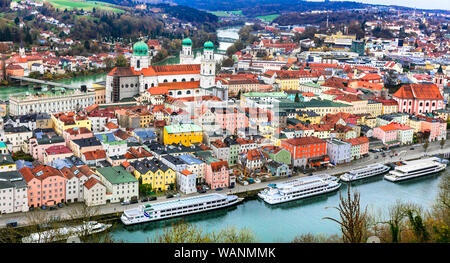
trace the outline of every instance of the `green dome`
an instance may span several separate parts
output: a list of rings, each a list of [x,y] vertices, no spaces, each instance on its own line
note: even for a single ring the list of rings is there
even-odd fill
[[[189,38],[185,38],[184,40],[183,38],[182,45],[185,46],[191,46],[192,44],[192,40]]]
[[[148,45],[145,43],[141,41],[139,41],[133,45],[133,55],[143,56],[147,56],[148,54]]]
[[[210,50],[214,49],[214,45],[211,41],[207,41],[204,45],[204,49],[209,49]]]

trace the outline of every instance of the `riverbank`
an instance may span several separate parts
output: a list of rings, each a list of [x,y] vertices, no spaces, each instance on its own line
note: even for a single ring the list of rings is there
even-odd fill
[[[398,156],[382,158],[375,158],[380,155],[378,153],[372,154],[364,159],[358,160],[346,165],[338,166],[322,171],[314,173],[319,174],[326,173],[335,176],[347,172],[352,169],[374,163],[382,163],[384,164],[391,163],[403,160],[408,160],[420,158],[424,156],[423,149],[419,149],[422,147],[416,147],[415,151],[409,151],[407,156],[402,155]],[[245,198],[254,197],[258,192],[267,187],[268,183],[280,183],[289,180],[299,178],[307,175],[299,174],[294,176],[263,183],[250,184],[245,186],[237,184],[235,188],[231,189],[225,189],[218,191],[210,190],[210,192],[215,192],[225,194],[235,194]],[[106,219],[116,216],[118,218],[123,211],[128,209],[135,208],[142,203],[124,206],[119,203],[115,203],[97,207],[97,215],[99,219],[105,218]],[[49,217],[55,217],[61,220],[65,220],[72,219],[67,215],[71,214],[70,209],[80,209],[78,208],[84,204],[78,203],[74,203],[53,211],[45,211]],[[16,220],[20,226],[26,226],[28,223],[26,219],[26,214],[31,212],[19,213],[0,215],[0,227],[5,227],[7,221]],[[439,143],[430,143],[428,155],[442,154],[442,153],[450,151],[450,149],[440,149]],[[159,197],[157,202],[150,202],[153,203],[157,203],[167,201],[166,197]],[[187,195],[182,194],[182,197],[190,197],[200,195],[199,192]]]

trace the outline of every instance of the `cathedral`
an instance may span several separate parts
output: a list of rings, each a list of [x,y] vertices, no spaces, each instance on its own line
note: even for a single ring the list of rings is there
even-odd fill
[[[214,58],[214,44],[210,41],[205,42],[203,48],[203,53],[200,64],[194,64],[194,56],[192,50],[192,43],[191,39],[187,38],[182,41],[182,49],[180,53],[180,64],[176,65],[151,65],[151,57],[149,53],[148,45],[142,41],[138,42],[133,45],[133,52],[130,63],[130,67],[117,67],[108,73],[106,80],[106,103],[111,103],[118,102],[124,99],[133,97],[142,93],[152,87],[166,87],[169,91],[169,96],[177,98],[181,97],[185,97],[209,95],[215,95],[217,91],[215,89],[215,72],[216,64]],[[184,82],[186,85],[180,84]],[[178,83],[172,85],[170,83]]]

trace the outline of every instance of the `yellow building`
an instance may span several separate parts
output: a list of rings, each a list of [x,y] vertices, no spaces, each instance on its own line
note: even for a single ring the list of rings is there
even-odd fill
[[[367,105],[367,113],[369,113],[372,117],[376,117],[382,114],[383,106],[381,102],[373,101],[369,101]]]
[[[165,145],[172,144],[176,144],[180,143],[186,146],[191,146],[192,143],[201,143],[203,139],[203,134],[202,129],[199,125],[191,124],[173,124],[175,125],[166,126],[164,127],[163,136],[163,141]]]
[[[79,128],[84,127],[90,130],[91,130],[91,120],[87,119],[87,117],[85,116],[76,115],[75,113],[71,112],[67,113],[62,113],[54,114],[51,116],[54,130],[58,135],[62,135],[63,131],[64,131],[71,128]]]
[[[311,124],[320,124],[321,118],[321,116],[313,111],[300,111],[298,112],[297,113],[297,119],[298,119],[303,122],[305,122]]]
[[[144,159],[146,160],[134,162],[135,163],[131,164],[134,168],[133,174],[140,184],[150,184],[154,190],[161,191],[165,191],[169,190],[171,184],[176,185],[176,175],[175,171],[159,161],[157,162],[152,160]]]
[[[95,104],[105,104],[106,102],[106,87],[103,85],[94,83],[93,85],[92,83],[92,88],[89,90],[95,92]]]

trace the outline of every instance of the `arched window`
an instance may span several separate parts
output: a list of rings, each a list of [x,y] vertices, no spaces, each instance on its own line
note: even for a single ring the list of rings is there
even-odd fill
[[[182,93],[183,92],[179,91],[178,90],[177,95],[181,95]]]
[[[184,82],[186,81],[184,77],[181,81]]]
[[[171,97],[173,95],[172,91],[170,91],[169,94]]]
[[[191,81],[195,81],[194,78],[191,78]]]
[[[163,82],[166,83],[168,82],[166,78]]]
[[[151,87],[154,87],[154,83],[153,84],[152,82]]]
[[[148,89],[148,84],[145,84],[145,89]]]
[[[185,94],[191,94],[191,91],[189,90],[185,92],[187,93]]]
[[[130,84],[130,87],[133,88],[134,86],[134,84]]]
[[[130,86],[127,84],[125,84],[125,87],[128,88]]]
[[[173,79],[173,82],[177,82],[177,80],[175,79]]]
[[[140,68],[140,60],[137,60],[136,66],[138,67],[136,68]]]

